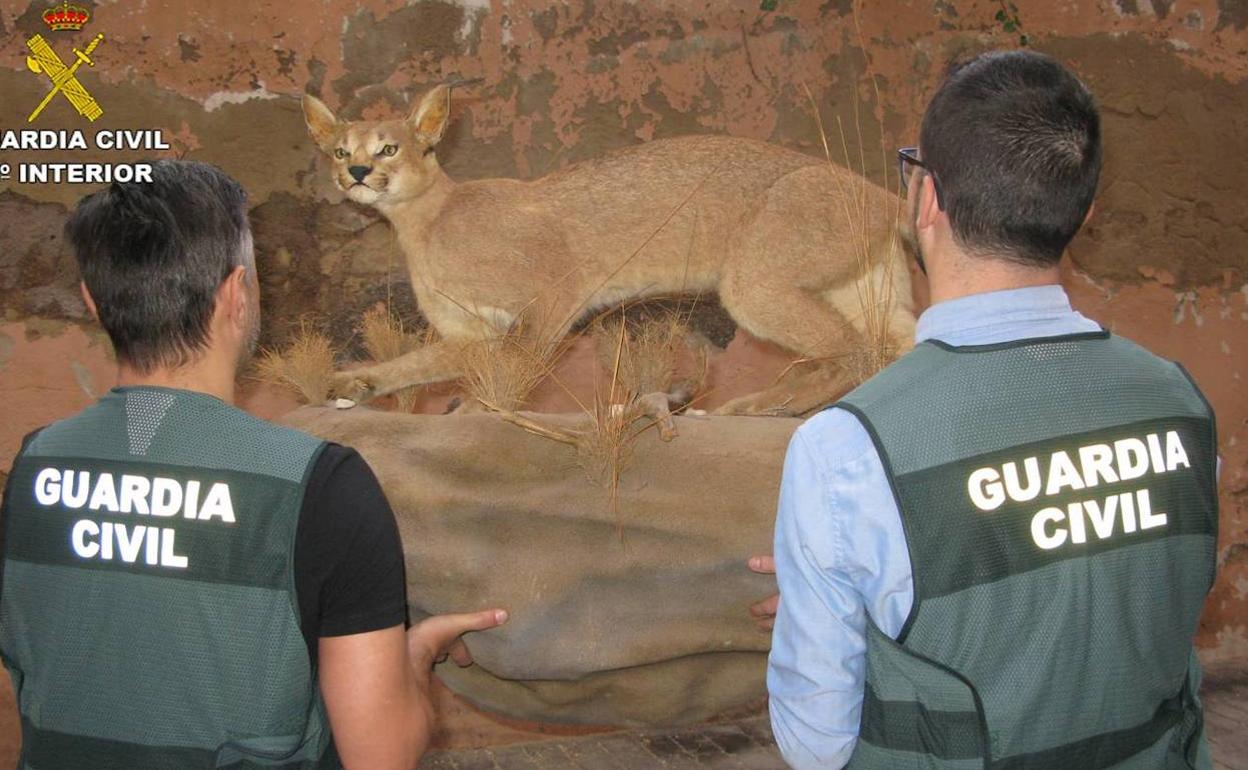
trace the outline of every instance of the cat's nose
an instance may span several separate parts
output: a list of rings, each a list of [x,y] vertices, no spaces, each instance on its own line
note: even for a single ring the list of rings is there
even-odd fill
[[[349,174],[358,182],[362,183],[364,179],[371,171],[371,167],[368,167],[360,165],[349,166]]]

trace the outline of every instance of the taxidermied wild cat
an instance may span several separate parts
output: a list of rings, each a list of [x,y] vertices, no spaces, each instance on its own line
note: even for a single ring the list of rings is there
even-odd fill
[[[332,178],[351,200],[377,208],[392,224],[405,257],[419,307],[439,336],[439,341],[395,360],[335,374],[334,395],[359,400],[420,384],[457,378],[455,345],[504,332],[522,313],[533,334],[564,336],[579,318],[633,298],[714,291],[739,327],[817,363],[814,371],[784,378],[769,389],[730,401],[721,412],[748,414],[801,414],[828,402],[854,383],[841,365],[865,348],[868,328],[862,297],[892,297],[873,311],[888,314],[877,326],[897,355],[912,346],[914,325],[909,274],[897,228],[898,197],[846,170],[813,157],[757,141],[716,135],[653,141],[580,163],[535,180],[491,179],[455,183],[441,169],[433,149],[443,135],[450,113],[450,87],[441,84],[426,93],[407,120],[342,122],[317,98],[305,95],[302,106],[311,136],[332,159]],[[871,270],[863,269],[866,253],[871,255]]]

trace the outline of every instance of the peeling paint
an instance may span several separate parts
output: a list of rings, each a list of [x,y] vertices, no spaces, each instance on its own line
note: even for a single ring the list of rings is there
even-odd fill
[[[1203,651],[1202,660],[1213,661],[1243,661],[1244,651],[1248,649],[1248,628],[1243,625],[1234,625],[1225,628],[1216,634],[1216,641],[1212,648]]]
[[[1204,325],[1204,319],[1199,308],[1199,297],[1195,291],[1175,293],[1174,325],[1181,325],[1189,313],[1194,323],[1198,327]]]
[[[226,104],[240,104],[255,100],[264,100],[275,99],[280,96],[269,91],[261,84],[258,88],[245,92],[238,92],[220,91],[210,95],[202,101],[205,112],[214,112]]]

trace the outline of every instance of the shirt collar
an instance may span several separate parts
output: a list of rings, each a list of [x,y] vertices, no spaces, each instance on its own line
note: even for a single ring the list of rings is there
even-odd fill
[[[1026,323],[1073,313],[1067,294],[1060,284],[1045,285],[973,294],[934,304],[924,311],[918,320],[915,335],[916,344],[929,339],[940,339],[953,334],[961,335],[978,326],[999,327],[1014,323]]]

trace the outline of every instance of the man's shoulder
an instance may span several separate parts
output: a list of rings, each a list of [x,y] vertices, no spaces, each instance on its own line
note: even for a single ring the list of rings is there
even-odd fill
[[[279,444],[288,444],[309,447],[316,447],[326,443],[325,440],[304,431],[270,420],[259,417],[236,407],[232,407],[233,418],[237,421],[239,427],[254,433],[258,440]]]
[[[1128,355],[1137,356],[1142,360],[1163,364],[1172,365],[1172,361],[1159,354],[1152,351],[1140,343],[1129,337],[1124,336],[1114,332],[1107,332],[1106,339],[1117,350]]]
[[[342,477],[355,478],[362,474],[371,476],[371,469],[359,454],[353,447],[326,440],[322,441],[321,450],[311,471],[310,478],[322,484],[326,482],[339,483]]]
[[[320,455],[326,442],[320,438],[294,428],[253,415],[235,406],[222,404],[221,407],[188,419],[189,426],[206,431],[206,453],[226,459],[236,467],[270,475],[297,480],[304,477],[309,468],[309,464]]]
[[[34,429],[25,434],[21,440],[18,452],[19,455],[27,450],[36,439],[39,436],[48,428],[52,426],[46,425]]]
[[[831,405],[810,417],[798,427],[797,432],[807,440],[828,438],[837,439],[845,438],[847,434],[853,435],[861,432],[862,426],[856,415],[841,402]]]
[[[18,455],[37,454],[46,447],[59,444],[67,444],[72,445],[80,442],[86,437],[96,434],[99,428],[98,421],[93,419],[97,405],[93,403],[85,408],[35,429],[26,434],[22,440]]]
[[[859,416],[838,403],[828,407],[809,418],[795,431],[793,441],[811,456],[816,463],[827,468],[860,460],[865,456],[877,452],[870,434]]]

